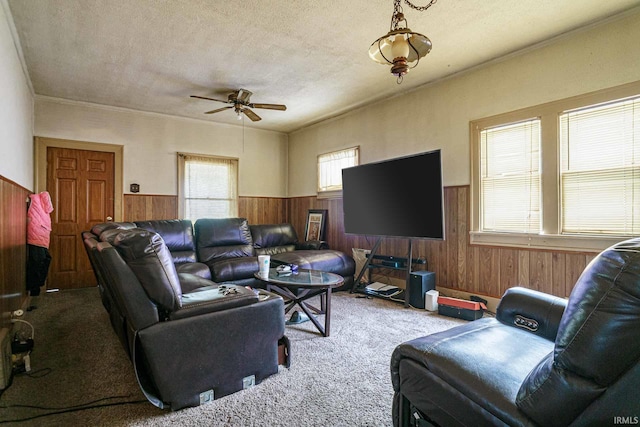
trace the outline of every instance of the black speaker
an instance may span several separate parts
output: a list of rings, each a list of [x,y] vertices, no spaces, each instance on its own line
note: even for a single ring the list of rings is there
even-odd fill
[[[435,289],[435,273],[427,271],[415,271],[410,274],[409,302],[412,307],[423,309],[425,308],[425,294],[427,291]]]

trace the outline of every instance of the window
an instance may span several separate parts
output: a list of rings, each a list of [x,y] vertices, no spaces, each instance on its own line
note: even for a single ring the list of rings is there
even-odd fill
[[[179,208],[181,217],[194,221],[200,218],[215,218],[238,217],[238,193],[237,188],[238,160],[234,159],[178,153],[179,177]]]
[[[562,233],[580,233],[626,235],[640,234],[640,97],[633,99],[567,112],[560,116],[560,138],[562,217]]]
[[[565,250],[598,251],[624,239],[640,234],[640,81],[614,88],[550,103],[471,122],[472,170],[471,197],[471,244],[480,244]]]
[[[482,231],[540,232],[540,119],[534,119],[523,122],[481,130],[481,168]]]
[[[342,169],[348,167],[359,165],[359,147],[350,148],[319,155],[318,158],[318,186],[317,190],[319,196],[330,197],[337,195],[336,193],[342,190]]]

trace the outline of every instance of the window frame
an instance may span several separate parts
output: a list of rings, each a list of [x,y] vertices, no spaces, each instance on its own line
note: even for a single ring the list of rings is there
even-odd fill
[[[561,234],[560,165],[560,115],[564,112],[630,97],[640,95],[640,80],[631,83],[526,108],[469,122],[471,163],[470,217],[471,221],[470,233],[470,244],[475,245],[504,246],[508,247],[597,252],[632,236],[609,235]],[[480,132],[484,129],[526,120],[535,117],[541,120],[541,144],[540,148],[541,164],[541,214],[542,220],[540,234],[506,232],[491,232],[481,231],[480,169]]]
[[[316,190],[318,199],[325,199],[338,198],[342,197],[342,184],[339,189],[331,190],[320,190],[320,185],[321,179],[320,175],[321,171],[320,166],[320,157],[336,153],[352,150],[355,152],[356,162],[355,166],[360,165],[360,146],[353,146],[334,150],[329,152],[321,153],[317,155],[316,167],[317,171],[316,176]]]
[[[179,218],[185,218],[185,167],[186,157],[192,156],[197,157],[214,159],[229,160],[235,161],[236,165],[236,192],[235,190],[236,198],[236,217],[239,212],[239,201],[240,197],[239,192],[239,177],[240,163],[238,158],[205,154],[180,152],[177,152],[178,174],[177,180],[178,206],[178,214]]]
[[[478,130],[480,157],[488,159],[489,143],[494,141],[490,133],[497,131],[500,133],[505,131],[505,128],[516,128],[524,131],[527,127],[531,131],[536,127],[538,131],[536,137],[529,138],[528,142],[539,142],[535,148],[532,143],[527,151],[521,155],[530,156],[534,150],[539,152],[541,125],[538,117],[531,118],[513,123],[508,123],[493,127],[487,127]],[[492,166],[485,167],[484,174],[481,169],[479,177],[480,194],[487,194],[483,191],[485,183],[494,188],[501,187],[500,182],[505,181],[521,180],[524,179],[530,183],[529,191],[532,189],[531,183],[541,176],[539,157],[535,157],[537,165],[533,167],[530,159],[528,170],[520,169],[516,172],[510,171],[507,176],[502,178],[500,174],[496,175],[488,173]],[[483,215],[483,211],[488,204],[486,200],[481,200],[479,224],[483,224],[482,228],[487,226],[487,216]],[[522,227],[531,230],[532,221],[528,221],[518,224]],[[496,232],[510,232],[507,230],[497,230],[483,229],[483,231]],[[537,189],[537,195],[541,195],[540,187],[538,184]],[[494,159],[497,164],[501,164],[500,159]],[[513,230],[514,233],[521,233],[525,231]],[[529,204],[531,207],[531,194],[529,194]],[[513,218],[510,218],[511,225],[514,225]],[[483,139],[484,131],[488,132]],[[497,137],[496,143],[499,143],[499,137]],[[539,196],[536,204],[540,203]],[[541,225],[538,221],[536,228]],[[483,167],[480,162],[478,167]]]

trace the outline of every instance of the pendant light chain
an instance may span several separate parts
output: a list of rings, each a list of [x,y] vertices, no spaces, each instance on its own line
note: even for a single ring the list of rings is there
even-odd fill
[[[406,21],[404,18],[403,10],[401,4],[401,0],[394,0],[394,9],[391,20],[390,31],[394,31],[398,29],[398,26],[400,22],[404,20],[405,22],[405,28],[406,26]]]
[[[408,27],[407,26],[406,18],[404,16],[403,9],[401,5],[402,0],[394,0],[394,10],[391,21],[390,29],[393,31],[397,30],[400,22],[404,21],[404,28]],[[432,0],[424,6],[417,6],[408,0],[404,0],[405,3],[413,9],[420,11],[425,11],[436,3],[437,3],[437,0]]]
[[[408,0],[404,0],[406,4],[410,6],[412,8],[419,11],[424,11],[426,10],[437,2],[437,0],[431,0],[427,5],[423,6],[417,6],[412,3]]]

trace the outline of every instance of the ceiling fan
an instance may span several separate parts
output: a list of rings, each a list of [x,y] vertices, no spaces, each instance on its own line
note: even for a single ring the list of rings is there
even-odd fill
[[[239,89],[229,94],[227,100],[223,100],[195,95],[191,95],[191,97],[201,99],[225,103],[232,105],[205,112],[204,114],[212,114],[233,108],[238,116],[238,119],[242,119],[242,112],[253,121],[258,121],[262,118],[249,108],[267,109],[285,111],[287,106],[280,104],[250,103],[250,98],[253,92],[243,89]]]

